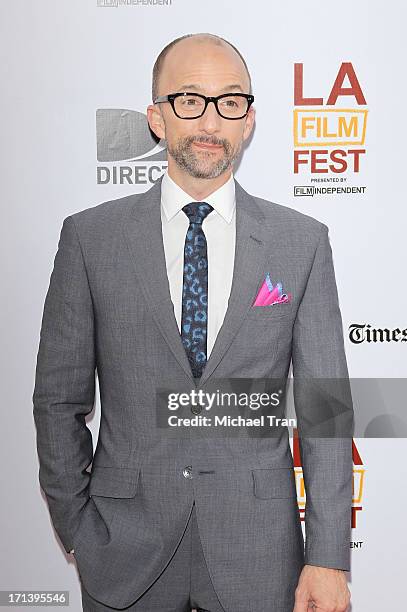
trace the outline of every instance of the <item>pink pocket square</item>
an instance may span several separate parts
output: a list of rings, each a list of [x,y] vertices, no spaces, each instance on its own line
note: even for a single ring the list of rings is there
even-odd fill
[[[253,306],[265,306],[277,304],[290,303],[292,296],[290,293],[283,293],[282,284],[279,282],[274,285],[271,280],[269,273],[267,273],[266,277],[259,291]]]

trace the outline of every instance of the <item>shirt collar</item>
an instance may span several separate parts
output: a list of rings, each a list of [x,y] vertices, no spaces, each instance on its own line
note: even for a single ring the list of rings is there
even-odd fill
[[[164,171],[161,187],[161,204],[167,220],[171,220],[186,204],[196,201],[187,193],[168,175],[168,171]],[[211,205],[217,213],[221,215],[227,223],[231,223],[235,206],[235,185],[233,171],[231,176],[222,186],[205,198],[204,201]]]

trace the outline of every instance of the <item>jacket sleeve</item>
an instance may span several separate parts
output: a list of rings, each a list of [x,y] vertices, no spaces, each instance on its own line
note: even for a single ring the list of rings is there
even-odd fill
[[[37,448],[39,460],[39,480],[46,496],[53,525],[66,551],[73,549],[73,536],[78,526],[81,511],[89,499],[88,492],[89,475],[86,470],[93,458],[92,436],[84,417],[93,410],[95,391],[94,319],[92,301],[84,261],[73,218],[69,216],[64,219],[44,306],[37,359],[33,400],[33,412],[37,433]]]
[[[305,545],[305,564],[315,565],[346,570],[350,570],[350,548],[353,468],[352,453],[353,408],[345,354],[341,316],[327,226],[322,224],[321,230],[313,262],[294,325],[292,357],[294,381],[294,396],[306,498],[305,519],[306,540]]]

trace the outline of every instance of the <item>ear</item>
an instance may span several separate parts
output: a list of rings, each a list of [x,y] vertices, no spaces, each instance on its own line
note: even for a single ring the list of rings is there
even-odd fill
[[[255,120],[255,116],[256,112],[254,107],[252,106],[251,106],[246,117],[245,118],[245,123],[243,135],[243,140],[245,141],[250,135],[253,129]]]
[[[147,119],[151,130],[155,133],[158,138],[162,139],[166,139],[165,132],[165,124],[159,106],[155,104],[152,104],[147,107]]]

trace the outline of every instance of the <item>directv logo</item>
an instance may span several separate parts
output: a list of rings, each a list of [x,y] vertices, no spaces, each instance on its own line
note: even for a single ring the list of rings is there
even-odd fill
[[[147,119],[144,113],[128,109],[96,109],[97,160],[97,185],[111,184],[118,185],[136,185],[153,184],[168,166],[167,157],[166,142],[161,140],[150,130]]]

